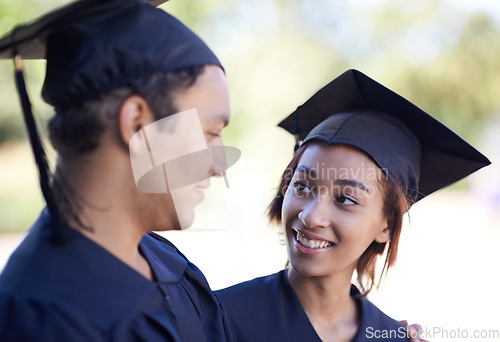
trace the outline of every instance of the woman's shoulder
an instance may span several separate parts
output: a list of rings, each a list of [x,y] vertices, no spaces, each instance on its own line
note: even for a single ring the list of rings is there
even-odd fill
[[[352,290],[351,295],[356,299],[360,309],[361,317],[361,322],[359,331],[355,341],[408,341],[405,327],[396,320],[392,318],[379,309],[378,307],[365,297],[360,295],[359,292],[353,294]]]
[[[277,273],[247,281],[216,292],[227,317],[234,338],[238,341],[271,341],[275,342],[282,341],[318,341],[318,338],[307,317],[286,279],[286,269]]]

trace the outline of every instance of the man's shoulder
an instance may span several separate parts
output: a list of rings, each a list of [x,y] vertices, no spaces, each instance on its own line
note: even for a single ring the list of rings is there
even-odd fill
[[[100,340],[104,338],[105,329],[99,322],[84,315],[79,311],[59,301],[54,301],[41,295],[12,292],[8,293],[0,292],[0,311],[7,314],[0,316],[0,340],[5,341],[64,341],[79,341]]]
[[[154,270],[159,281],[170,283],[177,283],[184,276],[186,271],[191,267],[191,263],[189,261],[170,241],[158,234],[154,233],[147,233],[142,239],[139,246],[141,251],[148,261],[153,270]]]
[[[66,340],[76,341],[97,340],[104,338],[102,334],[103,329],[96,320],[89,319],[69,301],[61,299],[61,294],[72,291],[77,296],[86,295],[78,289],[66,284],[66,279],[72,276],[72,272],[65,268],[64,264],[71,263],[71,256],[60,252],[61,247],[54,243],[51,232],[50,221],[43,212],[38,220],[34,223],[27,235],[11,256],[0,276],[0,312],[9,312],[0,321],[0,340],[6,341],[51,340],[57,341]]]
[[[178,283],[182,278],[187,278],[189,283],[194,286],[200,291],[210,293],[210,296],[214,296],[204,275],[198,267],[192,263],[188,259],[174,244],[164,237],[156,233],[151,232],[145,235],[141,241],[140,248],[153,269],[156,273],[158,280],[167,283]]]
[[[71,237],[62,245],[53,242],[49,226],[37,221],[28,235],[11,257],[0,277],[0,312],[10,312],[5,318],[0,314],[0,340],[5,341],[43,340],[64,341],[97,341],[107,339],[121,341],[125,341],[137,334],[148,337],[144,340],[165,340],[166,333],[176,330],[163,315],[162,295],[155,285],[144,278],[101,247],[91,241],[78,232],[70,233]],[[161,329],[154,328],[154,320],[161,321]],[[39,336],[35,335],[41,331],[45,332]],[[122,336],[114,339],[110,335]]]
[[[50,281],[52,276],[57,276],[58,272],[56,272],[57,265],[54,264],[57,258],[56,247],[51,239],[50,226],[50,222],[43,213],[32,226],[26,236],[10,257],[4,269],[0,275],[0,291],[4,292],[16,289],[18,291],[23,290],[23,285],[35,288],[37,287],[37,278],[46,282]]]
[[[11,256],[0,277],[0,294],[7,298],[14,297],[18,300],[36,301],[38,306],[50,307],[52,305],[71,308],[97,316],[104,312],[106,307],[108,316],[119,315],[120,307],[124,312],[132,310],[140,303],[141,298],[146,297],[156,290],[155,286],[109,252],[77,231],[69,231],[65,242],[61,244],[56,243],[52,238],[50,221],[42,214],[23,241]]]

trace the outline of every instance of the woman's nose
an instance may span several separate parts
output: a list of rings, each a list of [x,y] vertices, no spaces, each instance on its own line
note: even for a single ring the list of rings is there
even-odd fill
[[[298,217],[303,223],[307,228],[325,228],[330,226],[331,220],[332,210],[330,206],[329,199],[320,197],[319,198],[315,198],[305,205],[303,209],[299,212]]]

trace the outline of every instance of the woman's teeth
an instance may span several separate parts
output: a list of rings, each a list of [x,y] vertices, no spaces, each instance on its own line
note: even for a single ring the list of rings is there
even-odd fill
[[[325,248],[329,247],[333,245],[333,243],[327,241],[321,240],[310,240],[306,238],[299,232],[297,232],[297,241],[302,245],[308,248],[314,249],[321,248]]]

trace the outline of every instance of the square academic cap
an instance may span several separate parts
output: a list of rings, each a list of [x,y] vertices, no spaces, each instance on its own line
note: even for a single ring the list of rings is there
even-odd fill
[[[4,37],[0,40],[0,58],[5,59],[12,58],[15,50],[25,59],[45,59],[45,39],[52,26],[60,20],[66,20],[78,13],[102,4],[107,0],[80,0],[46,14],[31,23],[14,28],[11,34]],[[169,0],[149,0],[149,4],[156,7]]]
[[[304,142],[315,139],[331,144],[346,144],[357,148],[367,153],[388,176],[401,184],[411,198],[416,201],[433,192],[457,181],[485,166],[491,164],[489,160],[452,131],[418,107],[404,98],[359,71],[351,69],[340,75],[321,89],[289,116],[279,123],[280,127],[295,135],[297,140]]]
[[[47,14],[30,24],[14,28],[12,32],[0,40],[0,58],[14,58],[16,69],[16,80],[29,137],[40,174],[41,188],[49,210],[53,216],[56,226],[60,226],[60,216],[50,186],[50,175],[45,153],[36,128],[22,73],[21,58],[47,59],[46,75],[42,93],[44,100],[59,110],[64,110],[78,105],[116,87],[128,85],[133,81],[142,79],[158,72],[172,71],[193,66],[212,64],[221,65],[215,55],[201,39],[177,19],[163,11],[152,6],[166,2],[161,0],[153,0],[150,5],[146,1],[136,0],[80,0]]]
[[[0,58],[11,58],[18,54],[21,58],[40,59],[47,59],[46,76],[42,92],[45,101],[57,108],[63,110],[81,103],[112,88],[125,85],[132,80],[148,76],[157,72],[174,70],[186,67],[207,64],[221,65],[216,56],[200,38],[178,20],[167,13],[140,0],[80,0],[44,16],[29,25],[17,27],[7,36],[0,40]],[[156,0],[155,4],[163,2]]]

